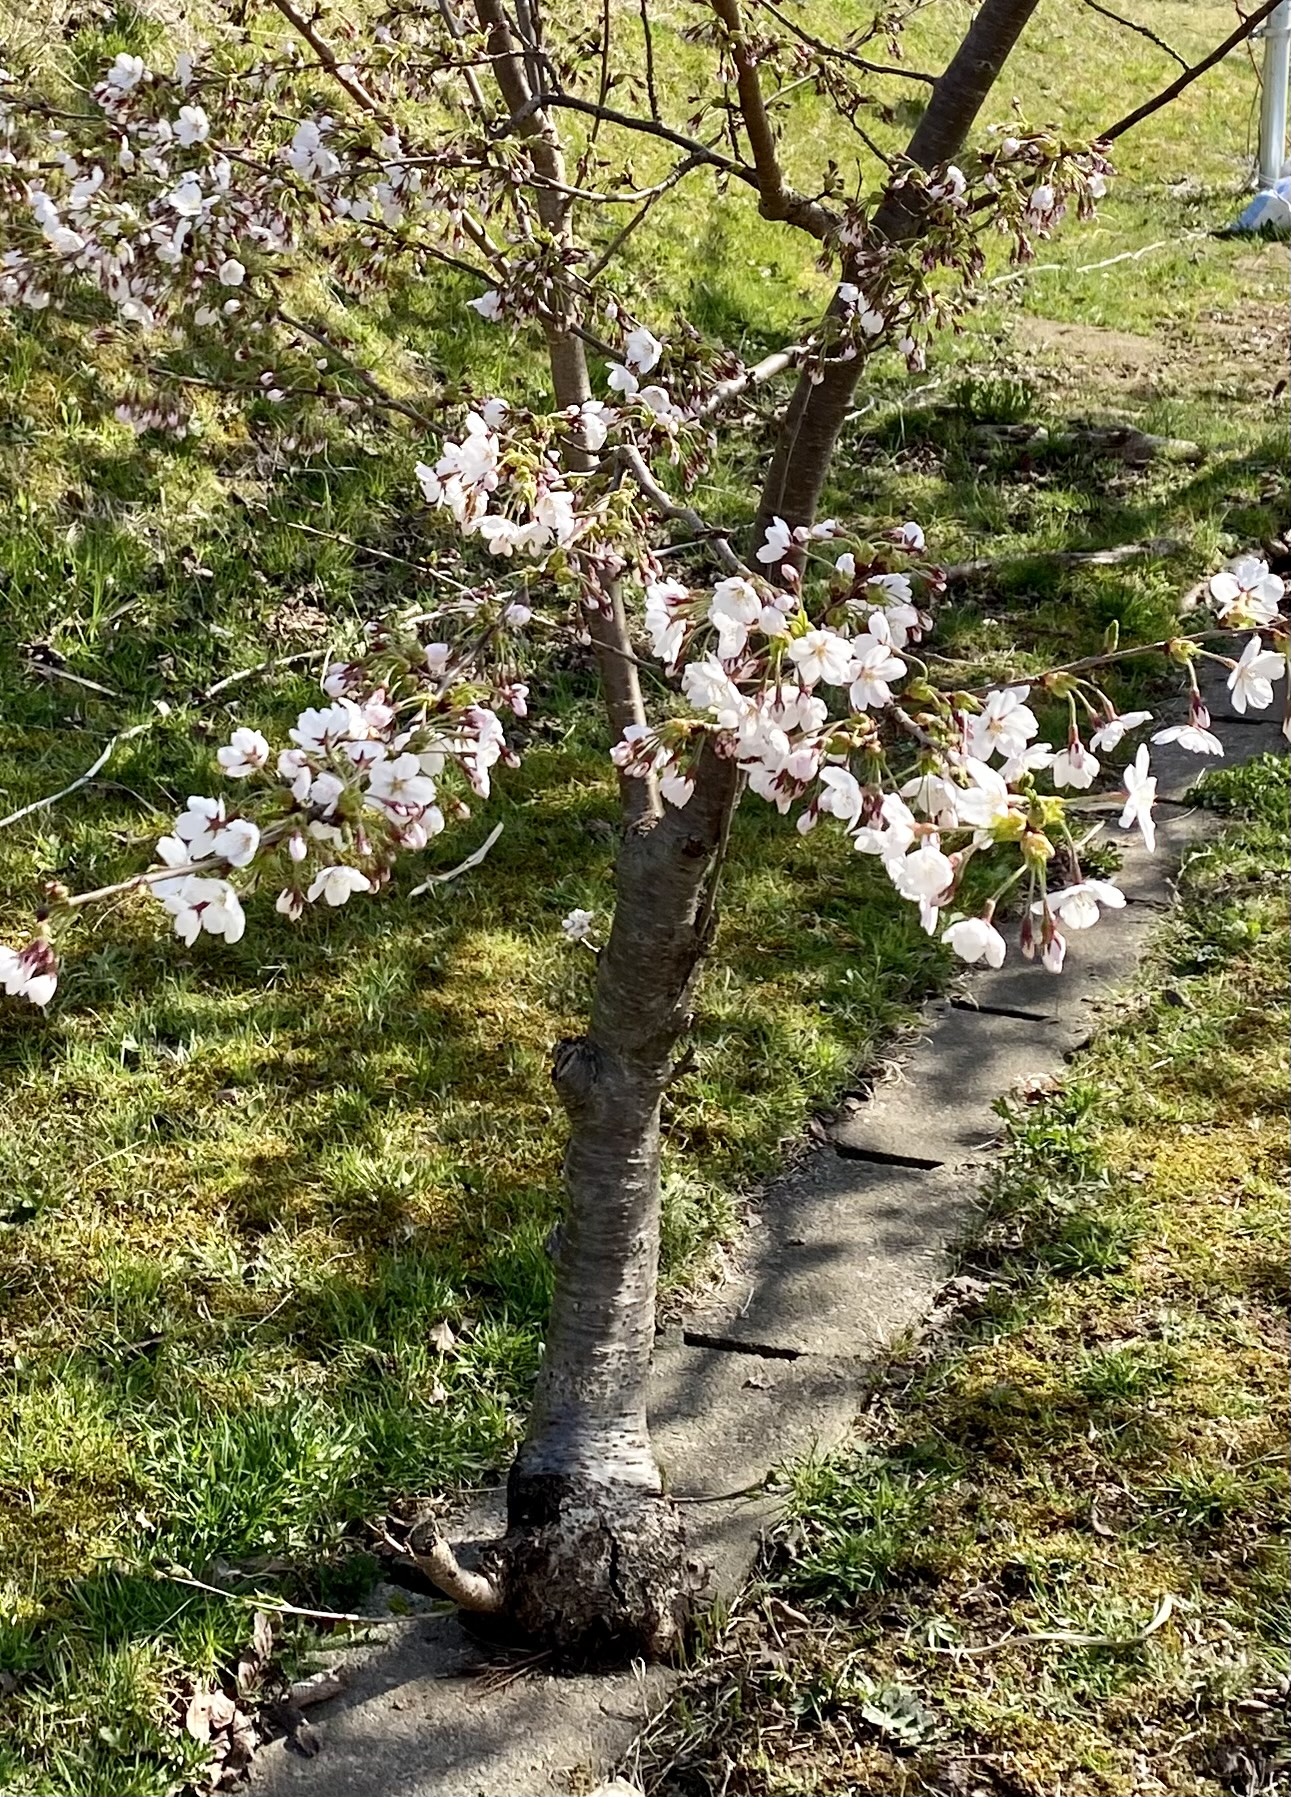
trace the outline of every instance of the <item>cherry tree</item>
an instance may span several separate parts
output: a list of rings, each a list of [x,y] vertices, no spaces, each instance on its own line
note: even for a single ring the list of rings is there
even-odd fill
[[[437,525],[439,605],[373,622],[360,653],[327,669],[321,695],[278,743],[243,725],[216,754],[211,795],[195,794],[135,877],[94,893],[50,888],[30,941],[0,950],[0,978],[9,994],[43,1007],[55,998],[61,936],[82,909],[134,887],[150,892],[179,940],[242,937],[248,894],[270,894],[283,918],[372,898],[444,832],[462,831],[516,758],[507,721],[527,714],[526,667],[569,636],[589,646],[599,673],[624,815],[612,918],[574,910],[559,927],[597,958],[587,1031],[557,1048],[551,1075],[568,1116],[567,1200],[550,1325],[527,1433],[510,1475],[508,1535],[466,1572],[441,1540],[419,1558],[450,1595],[563,1648],[666,1650],[702,1583],[651,1450],[646,1411],[659,1247],[660,1112],[713,928],[733,813],[747,793],[803,831],[841,831],[964,962],[1000,966],[1010,944],[1059,973],[1069,936],[1125,903],[1114,883],[1084,876],[1065,801],[1120,765],[1121,825],[1153,841],[1152,741],[1218,755],[1196,676],[1207,656],[1224,664],[1236,707],[1267,708],[1287,665],[1282,582],[1251,555],[1214,573],[1208,626],[975,691],[948,684],[927,648],[942,580],[919,523],[816,517],[839,431],[865,366],[882,349],[922,368],[930,340],[973,302],[993,236],[1020,262],[1070,213],[1090,215],[1113,176],[1112,142],[1214,60],[1091,142],[982,110],[1038,0],[984,0],[947,68],[935,76],[908,66],[897,12],[828,43],[771,0],[707,0],[686,30],[708,56],[710,89],[685,120],[671,118],[648,0],[637,21],[549,22],[532,0],[444,0],[358,26],[269,0],[194,20],[193,47],[160,61],[123,50],[90,88],[16,68],[0,75],[0,297],[17,317],[79,306],[103,334],[243,370],[208,382],[231,408],[292,398],[394,416],[415,432],[407,483]],[[834,277],[834,298],[812,330],[751,367],[686,324],[638,318],[614,285],[616,257],[664,193],[697,178],[745,190]],[[449,267],[472,280],[478,317],[545,344],[551,400],[539,411],[506,394],[477,395],[442,429],[440,400],[396,397],[298,297],[320,263],[344,292]],[[697,478],[755,390],[792,373],[747,541],[690,503]],[[1157,729],[1148,711],[1117,714],[1102,670],[1151,649],[1177,670],[1190,697],[1188,722]],[[828,100],[841,144],[853,133],[882,175],[871,191],[844,174],[840,150],[801,192],[785,173],[813,153],[793,139],[795,87]],[[885,155],[868,132],[874,77],[906,79],[927,101],[904,154]],[[161,375],[119,401],[117,417],[137,433],[189,431],[181,381]],[[1041,740],[1037,700],[1067,708],[1059,741]],[[633,184],[631,145],[647,146],[657,179]],[[644,704],[643,664],[663,697]],[[667,553],[681,528],[690,559]]]

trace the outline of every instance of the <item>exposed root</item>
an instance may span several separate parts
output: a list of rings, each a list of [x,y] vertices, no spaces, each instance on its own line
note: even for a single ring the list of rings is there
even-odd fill
[[[382,1539],[400,1558],[409,1561],[431,1582],[462,1609],[477,1614],[497,1615],[503,1609],[503,1596],[498,1586],[486,1575],[465,1569],[459,1564],[449,1542],[441,1536],[435,1536],[427,1548],[415,1549],[409,1544],[399,1544],[386,1532]]]

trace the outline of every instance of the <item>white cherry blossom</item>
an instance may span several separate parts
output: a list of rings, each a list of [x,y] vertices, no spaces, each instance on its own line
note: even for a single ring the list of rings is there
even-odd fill
[[[562,919],[560,927],[567,941],[572,944],[586,941],[595,923],[595,913],[587,909],[575,908]]]
[[[415,809],[433,804],[436,797],[436,783],[422,772],[418,756],[406,752],[392,760],[384,760],[373,768],[369,776],[368,794],[371,798],[385,807]]]
[[[1126,801],[1119,819],[1121,829],[1128,829],[1137,823],[1145,846],[1151,853],[1155,847],[1155,821],[1151,812],[1156,799],[1157,778],[1149,772],[1150,762],[1148,745],[1141,744],[1134,762],[1125,768],[1123,777]]]
[[[497,290],[489,289],[482,295],[467,302],[468,307],[477,313],[479,317],[489,322],[497,322],[504,314],[504,304],[501,294]]]
[[[756,559],[764,564],[773,564],[782,562],[788,554],[793,544],[793,534],[791,529],[783,519],[776,516],[767,528],[764,543],[756,550]]]
[[[942,938],[957,956],[970,965],[983,961],[992,968],[1000,968],[1006,956],[1006,941],[987,916],[961,919],[950,924],[943,932]]]
[[[1152,720],[1152,712],[1143,710],[1137,710],[1115,716],[1102,724],[1091,736],[1090,745],[1095,751],[1110,752],[1117,748],[1124,736]]]
[[[891,703],[892,695],[889,683],[900,678],[906,673],[906,663],[893,654],[885,632],[883,638],[868,632],[851,643],[852,657],[848,670],[850,678],[849,696],[852,705],[858,712],[881,707]]]
[[[666,802],[679,809],[684,808],[693,795],[695,786],[693,777],[671,769],[660,776],[659,783],[659,792]]]
[[[322,898],[329,906],[338,907],[344,904],[353,893],[370,891],[370,882],[368,877],[353,867],[339,864],[322,868],[308,887],[306,897],[311,904]]]
[[[828,685],[841,686],[847,684],[853,672],[852,643],[832,630],[814,629],[791,641],[787,654],[797,668],[799,676],[805,686],[812,687],[821,681]]]
[[[1029,685],[995,690],[988,695],[981,712],[969,720],[969,750],[978,760],[986,761],[995,753],[1005,758],[1021,754],[1038,731],[1038,722],[1026,703],[1030,693]]]
[[[1047,932],[1042,942],[1041,959],[1045,970],[1054,975],[1061,973],[1064,965],[1067,947],[1066,939],[1058,929],[1054,928]]]
[[[847,768],[827,766],[820,771],[822,791],[817,802],[819,811],[835,817],[847,827],[853,827],[859,823],[864,807],[864,797],[856,777]]]
[[[1276,619],[1286,586],[1280,577],[1270,572],[1266,561],[1250,555],[1238,558],[1210,578],[1209,587],[1220,621],[1238,626],[1266,627]]]
[[[756,590],[747,579],[737,575],[721,580],[715,587],[707,615],[718,631],[718,654],[721,660],[729,661],[738,657],[747,645],[749,629],[757,620],[762,608],[762,602]]]
[[[1048,894],[1047,903],[1050,910],[1068,929],[1081,930],[1089,928],[1099,921],[1100,906],[1107,909],[1123,909],[1126,904],[1126,897],[1114,884],[1096,879],[1089,879]],[[1037,901],[1033,906],[1033,912],[1043,913],[1046,901]]]
[[[908,899],[934,902],[953,884],[955,869],[950,859],[941,852],[938,839],[931,836],[899,858],[886,861],[888,874],[900,894]]]
[[[1273,703],[1273,683],[1283,676],[1286,666],[1286,656],[1264,648],[1259,635],[1251,635],[1238,662],[1230,674],[1227,683],[1235,710],[1243,715],[1249,705],[1254,710],[1264,710]]]
[[[1084,747],[1074,736],[1064,748],[1053,756],[1050,772],[1055,787],[1085,790],[1091,786],[1099,771],[1100,764],[1096,756]]]
[[[1150,741],[1161,745],[1177,742],[1181,748],[1193,753],[1223,756],[1224,752],[1222,743],[1216,735],[1198,724],[1190,723],[1170,726],[1154,733]]]
[[[260,830],[254,822],[244,818],[230,819],[214,836],[213,852],[228,862],[231,867],[238,868],[248,866],[254,858],[260,845]]]
[[[216,831],[225,821],[224,801],[198,796],[190,796],[187,802],[187,810],[176,819],[174,833],[185,845],[189,859],[194,861],[207,858],[214,853]]]
[[[267,767],[271,752],[269,743],[262,733],[249,727],[238,727],[232,733],[229,744],[217,750],[217,762],[226,775],[232,778],[245,778]]]
[[[644,327],[637,327],[629,333],[625,341],[624,358],[627,364],[641,374],[647,373],[655,367],[662,353],[663,345]]]

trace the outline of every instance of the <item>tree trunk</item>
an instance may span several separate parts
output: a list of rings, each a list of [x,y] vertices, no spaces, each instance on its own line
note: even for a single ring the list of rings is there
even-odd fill
[[[813,523],[835,445],[865,363],[861,357],[825,363],[820,381],[801,374],[781,427],[760,500],[753,541],[760,544],[772,519],[778,516],[794,527]],[[956,54],[936,84],[928,106],[907,147],[906,158],[928,170],[957,155],[1016,42],[1038,4],[1038,0],[985,0]],[[872,220],[873,235],[896,242],[910,240],[920,227],[919,195],[900,188],[885,199]]]
[[[737,766],[710,750],[702,757],[691,802],[629,831],[619,856],[614,923],[599,962],[590,1028],[584,1037],[559,1045],[552,1076],[571,1123],[565,1166],[567,1209],[557,1257],[556,1293],[528,1433],[509,1478],[509,1535],[493,1552],[489,1573],[502,1587],[507,1616],[523,1629],[567,1651],[659,1654],[674,1643],[701,1583],[698,1566],[687,1561],[682,1520],[663,1493],[646,1421],[647,1382],[654,1332],[660,1209],[660,1106],[709,929],[711,880],[737,792]]]

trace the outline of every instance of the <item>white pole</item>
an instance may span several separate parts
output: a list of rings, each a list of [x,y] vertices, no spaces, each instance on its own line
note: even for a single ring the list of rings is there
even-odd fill
[[[1291,78],[1291,0],[1283,0],[1270,16],[1263,33],[1264,39],[1259,154],[1258,190],[1262,192],[1275,191],[1284,171],[1288,128],[1288,85]]]

